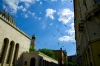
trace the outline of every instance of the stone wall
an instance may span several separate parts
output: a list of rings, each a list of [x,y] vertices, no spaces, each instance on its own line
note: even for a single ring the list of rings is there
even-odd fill
[[[1,50],[4,42],[3,42],[5,38],[8,38],[9,40],[9,44],[7,45],[9,46],[11,41],[14,41],[15,45],[14,43],[15,46],[18,42],[19,45],[19,47],[18,58],[19,58],[21,54],[25,51],[29,51],[30,41],[30,37],[28,36],[22,31],[17,27],[9,23],[11,22],[8,21],[0,15],[0,55],[2,51],[3,50]],[[4,63],[6,62],[7,54],[6,52],[6,55]],[[8,49],[7,50],[10,48],[8,46]],[[9,51],[7,51],[7,52],[8,52]]]

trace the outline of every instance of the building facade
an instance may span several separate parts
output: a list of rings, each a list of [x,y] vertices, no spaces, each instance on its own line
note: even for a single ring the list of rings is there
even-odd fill
[[[75,31],[76,47],[77,51],[76,49],[77,53],[77,61],[79,65],[80,66],[100,66],[100,0],[74,0],[74,19]]]
[[[67,62],[68,61],[67,52],[64,52],[62,49],[62,48],[59,50],[51,50],[53,51],[55,56],[58,60],[60,66],[64,66],[64,62]]]
[[[0,11],[0,66],[13,66],[11,65],[15,66],[19,60],[20,63],[20,57],[23,52],[28,51],[29,51],[30,43],[30,37],[22,31],[16,26],[16,22],[15,21],[11,15],[4,11]]]
[[[29,52],[30,45],[32,48],[35,48],[35,43],[36,39],[35,35],[31,36],[33,37],[31,38],[16,26],[16,23],[12,16],[8,13],[4,11],[0,11],[0,66],[58,66],[58,61],[49,57],[44,54],[40,52]]]
[[[76,64],[76,55],[70,55],[72,56],[68,56],[68,62],[75,62]]]
[[[40,52],[33,52],[35,53],[31,52],[29,53],[23,53],[22,55],[22,59],[21,64],[17,65],[20,66],[58,66],[58,61]]]

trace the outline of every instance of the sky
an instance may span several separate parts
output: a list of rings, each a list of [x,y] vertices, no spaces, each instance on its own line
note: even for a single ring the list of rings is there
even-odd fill
[[[36,50],[44,48],[55,50],[60,50],[61,46],[63,50],[66,50],[68,56],[71,55],[77,54],[76,53],[75,37],[74,24],[74,16],[73,1],[71,0],[0,0],[0,10],[4,10],[12,15],[16,22],[16,25],[24,32],[31,37],[33,36],[31,35],[35,35],[36,37],[36,44],[35,46]]]

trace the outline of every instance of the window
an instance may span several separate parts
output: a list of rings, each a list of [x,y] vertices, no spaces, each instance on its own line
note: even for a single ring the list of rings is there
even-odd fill
[[[90,62],[90,66],[93,66],[92,63],[93,62]]]
[[[88,56],[90,56],[90,51],[88,47]]]
[[[42,59],[40,58],[39,62],[39,66],[42,66]]]
[[[19,49],[19,44],[17,43],[15,47],[15,50],[13,60],[13,64],[15,65],[17,60]]]
[[[27,61],[25,61],[24,65],[27,65]]]
[[[0,59],[0,63],[3,63],[4,62],[7,51],[9,42],[9,40],[10,39],[6,38],[5,37],[3,46],[1,50],[2,50],[1,53]]]
[[[9,49],[7,59],[6,63],[9,64],[11,61],[13,53],[14,45],[14,41],[12,41],[11,40]]]
[[[100,0],[94,0],[95,4],[96,3],[100,2]]]
[[[87,7],[86,0],[83,0],[83,4],[86,8],[87,10]]]

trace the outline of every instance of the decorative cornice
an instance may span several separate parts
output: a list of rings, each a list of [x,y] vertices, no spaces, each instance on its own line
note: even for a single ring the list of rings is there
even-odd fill
[[[90,7],[86,12],[86,18],[87,20],[91,19],[91,16],[92,18],[95,14],[95,13],[100,11],[100,2],[98,3],[97,3]]]

